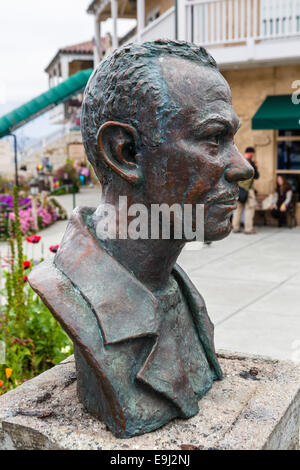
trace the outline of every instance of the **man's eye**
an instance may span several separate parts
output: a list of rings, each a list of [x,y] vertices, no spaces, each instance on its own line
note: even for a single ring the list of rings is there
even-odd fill
[[[219,135],[215,135],[207,137],[207,142],[208,142],[215,145],[219,145],[221,136],[219,133]]]

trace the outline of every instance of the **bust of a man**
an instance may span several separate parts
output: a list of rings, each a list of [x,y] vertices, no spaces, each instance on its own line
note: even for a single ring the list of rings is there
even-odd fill
[[[199,400],[222,375],[214,349],[213,330],[203,299],[176,261],[186,242],[185,231],[181,237],[175,236],[175,216],[169,219],[170,236],[163,238],[160,218],[158,235],[145,237],[129,237],[120,209],[126,196],[128,222],[134,220],[130,207],[144,208],[151,213],[151,208],[161,206],[192,207],[192,225],[195,229],[195,209],[198,204],[204,206],[204,237],[206,241],[220,240],[231,232],[230,216],[235,208],[238,191],[237,181],[250,178],[253,170],[234,145],[234,135],[240,125],[232,107],[230,90],[212,58],[203,48],[183,42],[159,40],[142,44],[130,44],[116,51],[99,65],[91,77],[85,91],[82,113],[82,135],[87,156],[102,186],[102,200],[97,208],[77,208],[74,212],[54,260],[41,263],[32,271],[29,281],[74,342],[79,397],[87,409],[106,423],[117,437],[129,437],[154,430],[176,417],[189,418],[197,413]],[[115,217],[111,216],[109,208],[116,208]],[[145,223],[151,226],[151,214]],[[106,236],[102,232],[105,218]]]

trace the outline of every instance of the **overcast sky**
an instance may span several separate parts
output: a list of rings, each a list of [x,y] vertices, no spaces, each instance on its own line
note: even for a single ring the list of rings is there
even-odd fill
[[[0,0],[0,104],[13,101],[23,102],[34,97],[48,88],[47,76],[44,70],[59,48],[92,39],[94,30],[93,17],[85,12],[91,0]],[[119,35],[124,34],[131,25],[126,21],[119,21],[118,30]],[[103,32],[111,31],[111,23],[109,19],[104,25]]]

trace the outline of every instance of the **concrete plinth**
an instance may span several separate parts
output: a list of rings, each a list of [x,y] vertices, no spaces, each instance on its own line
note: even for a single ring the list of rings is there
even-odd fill
[[[187,420],[176,419],[157,431],[129,439],[116,439],[104,424],[88,414],[78,400],[76,393],[76,375],[73,357],[14,390],[0,397],[0,449],[63,449],[138,450],[235,449],[299,449],[300,399],[300,368],[295,363],[268,359],[257,356],[248,356],[222,351],[218,354],[225,377],[221,382],[215,382],[213,387],[199,403],[200,411],[195,417]]]

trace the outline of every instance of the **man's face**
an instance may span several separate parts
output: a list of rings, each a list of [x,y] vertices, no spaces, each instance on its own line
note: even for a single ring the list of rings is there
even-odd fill
[[[252,160],[254,157],[254,152],[246,152],[245,154],[245,158],[248,160]]]
[[[249,165],[239,152],[233,140],[239,125],[239,121],[232,108],[230,91],[227,83],[218,71],[189,61],[175,58],[166,58],[161,61],[164,78],[172,101],[176,103],[180,110],[176,116],[168,120],[165,129],[165,142],[153,151],[148,149],[141,161],[145,177],[146,194],[148,202],[159,204],[165,203],[170,206],[175,203],[184,204],[205,204],[205,216],[204,223],[206,240],[218,240],[227,236],[231,229],[230,218],[235,208],[238,193],[237,178],[233,178],[233,169],[237,168],[240,172],[249,173]]]

